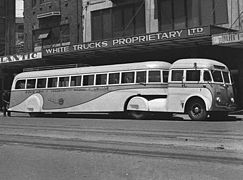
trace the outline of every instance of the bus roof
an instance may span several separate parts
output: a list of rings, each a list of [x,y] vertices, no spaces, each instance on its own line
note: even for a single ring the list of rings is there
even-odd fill
[[[25,72],[18,74],[15,78],[15,79],[28,78],[47,77],[52,76],[62,76],[80,74],[102,73],[110,72],[125,71],[135,70],[152,69],[164,69],[169,70],[171,64],[167,62],[161,61],[147,61],[145,62],[132,63],[120,64],[111,65],[95,66],[82,67],[72,68],[61,69],[49,70],[37,71]]]
[[[214,69],[228,70],[227,66],[222,63],[215,60],[199,58],[189,58],[185,59],[180,59],[176,61],[172,64],[171,69],[185,69],[198,68],[203,69],[201,68]]]

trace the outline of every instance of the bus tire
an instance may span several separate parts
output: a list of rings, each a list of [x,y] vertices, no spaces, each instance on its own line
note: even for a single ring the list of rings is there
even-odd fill
[[[203,101],[199,99],[195,99],[190,101],[187,108],[187,112],[189,116],[191,119],[192,120],[205,120],[207,117],[207,113],[205,105]]]
[[[140,111],[128,111],[128,114],[130,118],[135,119],[146,119],[144,118],[148,117],[148,112]]]

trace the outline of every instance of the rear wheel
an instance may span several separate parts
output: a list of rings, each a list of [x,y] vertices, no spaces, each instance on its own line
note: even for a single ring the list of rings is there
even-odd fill
[[[189,116],[192,120],[205,120],[207,118],[207,114],[205,105],[203,101],[198,99],[194,99],[196,100],[193,100],[189,103],[187,111]]]

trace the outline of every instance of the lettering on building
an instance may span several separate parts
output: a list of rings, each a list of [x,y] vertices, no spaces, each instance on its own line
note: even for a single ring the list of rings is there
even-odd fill
[[[6,63],[20,61],[30,60],[37,59],[41,59],[42,57],[42,52],[32,52],[34,53],[30,53],[18,55],[16,54],[17,55],[4,56],[0,57],[0,63]]]

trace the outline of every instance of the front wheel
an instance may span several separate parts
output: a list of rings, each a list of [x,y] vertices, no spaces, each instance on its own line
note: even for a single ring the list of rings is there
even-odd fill
[[[194,100],[190,102],[188,108],[188,113],[189,117],[193,120],[205,120],[207,117],[207,112],[205,106],[205,104],[200,100]]]

